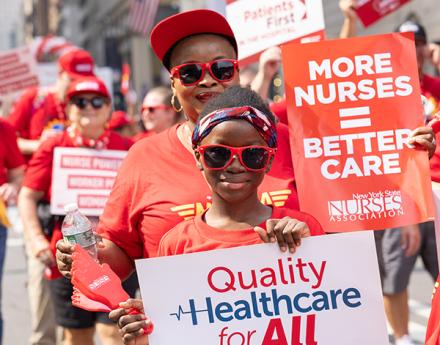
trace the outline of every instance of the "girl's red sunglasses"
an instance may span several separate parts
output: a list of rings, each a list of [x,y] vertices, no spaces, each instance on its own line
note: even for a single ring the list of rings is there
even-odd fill
[[[200,153],[205,167],[211,170],[221,170],[226,168],[232,163],[235,156],[237,156],[241,164],[246,170],[253,171],[262,171],[266,169],[270,161],[271,157],[275,154],[276,149],[264,146],[255,146],[233,147],[225,145],[215,144],[211,145],[206,145],[197,147],[195,151]]]

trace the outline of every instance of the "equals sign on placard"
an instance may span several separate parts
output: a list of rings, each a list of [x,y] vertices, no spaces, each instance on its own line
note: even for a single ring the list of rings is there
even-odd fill
[[[370,106],[366,106],[362,107],[344,108],[339,110],[339,115],[341,119],[340,124],[341,129],[354,128],[363,127],[367,127],[371,126],[371,118],[367,115],[370,115]]]

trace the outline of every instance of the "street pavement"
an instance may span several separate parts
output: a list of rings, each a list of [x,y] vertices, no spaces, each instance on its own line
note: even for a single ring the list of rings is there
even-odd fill
[[[19,228],[10,230],[8,239],[7,254],[3,279],[3,306],[2,306],[4,322],[4,345],[28,345],[28,340],[30,333],[30,319],[27,294],[26,291],[26,270],[22,236]],[[432,288],[433,284],[428,274],[424,271],[420,262],[418,262],[411,279],[410,290],[411,301],[410,299],[411,315],[410,331],[414,340],[419,344],[423,344],[425,334],[425,330],[430,310],[430,303]]]

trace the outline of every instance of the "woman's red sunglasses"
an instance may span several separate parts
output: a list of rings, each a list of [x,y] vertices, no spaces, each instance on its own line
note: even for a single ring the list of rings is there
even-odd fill
[[[264,146],[255,146],[233,147],[225,145],[215,144],[211,145],[206,145],[196,148],[196,152],[200,152],[205,167],[211,170],[221,170],[226,168],[232,163],[235,156],[237,156],[242,166],[247,170],[256,172],[265,170],[270,162],[270,158],[275,154],[276,150],[272,148]]]
[[[238,68],[238,61],[231,59],[220,59],[205,63],[192,62],[194,63],[187,63],[176,66],[171,69],[171,75],[173,78],[176,74],[183,85],[187,86],[191,86],[197,84],[204,77],[206,69],[208,69],[212,77],[219,82],[227,82],[233,79],[236,71]]]
[[[141,109],[141,113],[147,110],[151,113],[152,113],[156,110],[160,109],[165,110],[171,109],[172,107],[168,105],[162,104],[161,104],[153,106],[143,105]]]

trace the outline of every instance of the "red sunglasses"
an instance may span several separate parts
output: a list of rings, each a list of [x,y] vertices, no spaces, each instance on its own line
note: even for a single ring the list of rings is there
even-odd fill
[[[204,77],[206,69],[208,69],[212,77],[219,82],[227,82],[233,79],[238,67],[238,61],[231,59],[220,59],[205,63],[192,62],[194,63],[187,63],[176,66],[171,69],[171,77],[177,75],[183,85],[187,86],[191,86],[196,84]]]
[[[232,163],[235,156],[237,156],[242,166],[249,171],[262,171],[266,169],[270,161],[270,158],[275,154],[276,150],[272,148],[264,146],[255,146],[233,147],[225,145],[215,144],[217,145],[206,145],[198,147],[195,151],[201,154],[204,165],[211,170],[221,170],[226,168]]]
[[[151,113],[152,113],[156,110],[161,109],[165,110],[173,108],[172,107],[167,105],[161,104],[159,105],[152,106],[144,105],[142,106],[141,111],[141,112],[145,112],[143,111],[147,110]]]

